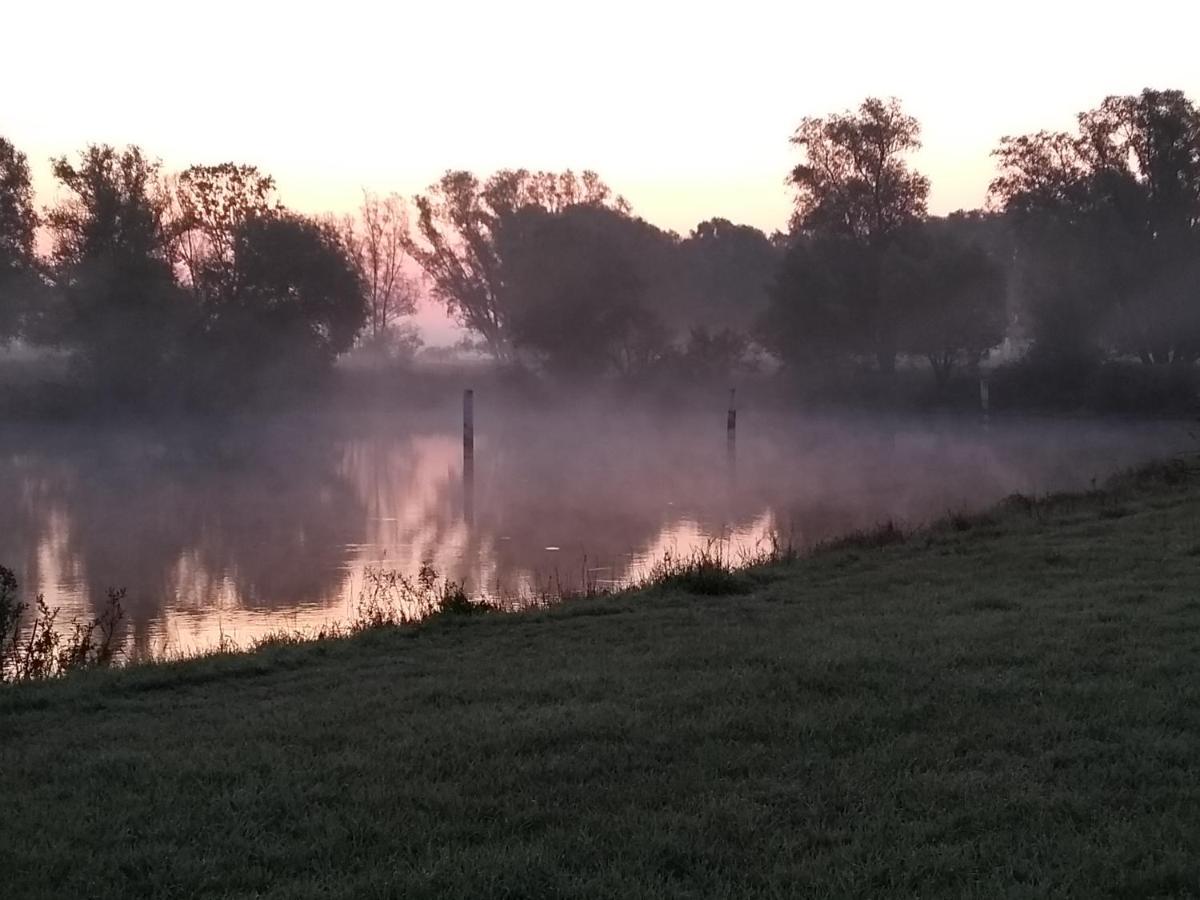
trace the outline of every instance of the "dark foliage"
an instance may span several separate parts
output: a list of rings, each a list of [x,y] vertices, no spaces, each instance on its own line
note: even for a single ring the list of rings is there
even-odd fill
[[[54,174],[67,196],[47,213],[47,224],[53,236],[52,270],[56,288],[51,309],[45,310],[37,337],[71,350],[80,376],[104,396],[123,401],[140,401],[161,385],[187,314],[184,296],[173,278],[167,217],[169,203],[157,165],[134,146],[121,151],[106,145],[93,145],[82,152],[76,162],[62,156],[53,162]]]
[[[365,321],[366,307],[359,275],[333,228],[287,212],[249,217],[234,227],[229,246],[230,270],[235,273],[228,285],[205,295],[202,308],[202,329],[194,339],[191,352],[204,367],[203,384],[237,390],[242,386],[309,381],[327,371],[338,354],[349,349]],[[200,266],[201,276],[212,283],[221,283],[225,260],[213,260]]]
[[[1075,133],[1045,132],[1004,139],[996,152],[1000,171],[990,188],[994,200],[1013,218],[1025,260],[1020,273],[1034,325],[1034,339],[1045,356],[1084,358],[1109,352],[1134,354],[1148,365],[1200,360],[1200,111],[1181,91],[1145,89],[1140,95],[1107,97],[1099,107],[1079,114]]]
[[[857,111],[804,120],[791,140],[804,155],[789,179],[796,191],[793,225],[794,241],[773,288],[765,332],[785,361],[815,349],[822,357],[836,354],[873,355],[881,372],[893,372],[899,347],[899,322],[904,313],[884,286],[884,259],[899,235],[925,216],[929,179],[909,168],[905,157],[920,147],[920,123],[903,112],[898,101],[868,98]]]
[[[486,178],[451,170],[415,201],[411,228],[401,199],[366,196],[359,222],[310,219],[282,206],[272,177],[251,166],[226,163],[190,167],[171,180],[138,147],[91,146],[74,159],[53,160],[62,199],[43,216],[53,251],[39,259],[29,168],[24,155],[0,138],[0,339],[56,347],[68,356],[77,397],[136,405],[179,398],[221,407],[274,389],[309,391],[332,371],[335,358],[356,344],[375,362],[412,359],[413,331],[396,318],[417,308],[412,266],[423,268],[428,288],[508,377],[568,381],[618,379],[624,388],[678,393],[682,386],[727,383],[780,361],[800,397],[827,401],[979,405],[978,379],[1001,359],[1010,362],[994,378],[997,405],[1173,412],[1191,408],[1200,349],[1200,109],[1178,89],[1110,97],[1079,115],[1076,129],[1003,138],[989,208],[933,218],[927,212],[930,181],[910,164],[922,130],[896,99],[868,98],[854,110],[803,119],[791,139],[801,158],[788,176],[796,201],[789,235],[772,235],[718,217],[702,221],[685,238],[642,221],[597,174],[504,169]],[[29,403],[58,411],[69,393],[39,385]],[[911,390],[911,373],[927,368],[934,376],[928,389]],[[1124,364],[1131,360],[1174,371],[1142,376]]]
[[[553,212],[532,204],[506,217],[497,227],[496,241],[503,302],[514,348],[529,353],[552,374],[575,379],[609,373],[630,374],[646,369],[663,356],[666,344],[666,330],[648,303],[658,257],[671,238],[642,221],[603,206],[578,204]]]
[[[0,136],[0,346],[18,333],[39,285],[34,241],[38,218],[34,209],[31,176],[27,158],[8,141]]]

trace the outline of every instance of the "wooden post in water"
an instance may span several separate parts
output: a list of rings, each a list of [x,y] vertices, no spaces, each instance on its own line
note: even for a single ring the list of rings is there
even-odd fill
[[[737,413],[735,403],[735,388],[730,387],[730,391],[729,406],[727,414],[727,457],[731,465],[734,462],[736,453],[736,419]]]
[[[463,441],[464,469],[469,465],[473,466],[474,448],[474,437],[473,390],[465,389],[463,395]]]
[[[469,524],[473,524],[474,504],[474,415],[473,390],[465,389],[463,395],[463,508],[465,521]]]

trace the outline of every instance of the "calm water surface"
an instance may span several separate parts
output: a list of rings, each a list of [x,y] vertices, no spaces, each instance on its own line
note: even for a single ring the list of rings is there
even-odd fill
[[[985,430],[974,419],[881,419],[798,416],[743,410],[734,461],[727,454],[724,412],[649,415],[601,411],[491,413],[483,402],[477,414],[475,484],[464,485],[459,407],[413,415],[356,419],[300,415],[248,422],[151,428],[19,427],[0,433],[0,562],[16,570],[24,589],[62,607],[64,621],[90,614],[109,586],[124,586],[135,642],[144,649],[186,652],[214,645],[222,634],[243,642],[273,627],[310,627],[351,617],[369,567],[415,572],[424,561],[478,593],[511,596],[591,581],[620,584],[668,551],[687,552],[716,538],[732,553],[755,551],[774,533],[800,546],[892,517],[914,526],[952,510],[979,508],[1009,494],[1085,487],[1120,467],[1191,447],[1186,425],[1165,423],[998,421]]]

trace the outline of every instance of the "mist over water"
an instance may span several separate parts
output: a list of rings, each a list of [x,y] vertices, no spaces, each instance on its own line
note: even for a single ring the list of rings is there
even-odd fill
[[[986,428],[974,417],[816,416],[750,409],[740,411],[735,460],[728,455],[723,407],[674,414],[587,403],[571,409],[502,408],[485,394],[477,403],[474,490],[463,483],[461,412],[456,403],[404,416],[282,415],[223,424],[194,423],[150,430],[133,427],[29,426],[6,429],[0,445],[0,502],[10,515],[0,536],[0,559],[11,561],[25,590],[63,608],[63,621],[91,614],[109,586],[127,588],[126,607],[136,646],[187,652],[214,645],[224,636],[243,641],[277,627],[310,627],[352,616],[369,567],[414,574],[424,561],[477,594],[510,597],[595,583],[620,586],[668,551],[685,553],[716,539],[732,557],[764,548],[772,534],[799,547],[891,518],[913,527],[951,511],[977,509],[1012,493],[1084,488],[1125,466],[1191,446],[1184,424],[1000,419]]]

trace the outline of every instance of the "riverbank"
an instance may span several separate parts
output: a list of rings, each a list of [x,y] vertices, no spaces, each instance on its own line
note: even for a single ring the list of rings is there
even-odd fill
[[[176,663],[93,672],[0,690],[0,797],[4,797],[0,868],[5,898],[76,896],[881,896],[1186,896],[1200,891],[1194,836],[1200,823],[1200,515],[1200,467],[1180,463],[1149,468],[1091,494],[1012,500],[979,517],[956,517],[901,541],[882,533],[858,535],[804,560],[750,569],[717,595],[694,594],[676,585],[515,615],[441,616],[424,626]]]

